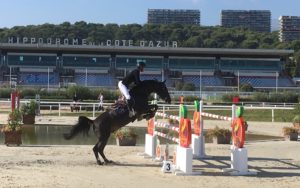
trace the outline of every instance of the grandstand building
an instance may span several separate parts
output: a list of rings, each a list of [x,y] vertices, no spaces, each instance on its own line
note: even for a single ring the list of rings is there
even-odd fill
[[[279,34],[279,38],[281,42],[288,42],[294,40],[300,40],[300,17],[298,16],[281,16],[279,17],[280,27]]]
[[[171,24],[175,23],[185,25],[200,25],[200,11],[198,10],[174,9],[176,10],[166,9],[148,9],[148,24]]]
[[[221,26],[230,28],[233,27],[244,27],[249,29],[253,31],[264,32],[270,32],[271,30],[271,12],[268,10],[222,10],[221,15]]]
[[[19,85],[61,87],[70,84],[74,84],[93,87],[116,87],[118,80],[122,78],[136,67],[137,60],[141,60],[146,61],[147,67],[141,75],[141,80],[148,79],[167,80],[168,87],[174,87],[176,82],[193,83],[196,87],[213,88],[227,86],[237,86],[237,84],[249,83],[254,87],[290,87],[295,85],[291,78],[284,71],[284,67],[287,60],[293,54],[294,50],[248,49],[231,49],[164,47],[116,46],[79,45],[47,44],[30,44],[0,43],[0,51],[1,55],[0,66],[0,82],[4,83],[15,80]]]

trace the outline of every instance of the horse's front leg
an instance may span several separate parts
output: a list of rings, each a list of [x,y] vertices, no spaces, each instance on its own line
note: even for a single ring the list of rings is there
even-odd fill
[[[152,112],[156,113],[156,112],[158,109],[158,105],[156,104],[150,104],[152,105],[148,105],[148,111],[152,111]]]
[[[147,112],[143,117],[144,118],[147,120],[148,120],[154,117],[156,112],[158,108],[159,107],[155,104],[153,105],[149,105]]]

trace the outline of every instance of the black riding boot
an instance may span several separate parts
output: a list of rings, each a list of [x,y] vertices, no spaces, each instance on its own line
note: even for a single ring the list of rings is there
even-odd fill
[[[130,99],[128,100],[127,101],[127,106],[129,113],[129,117],[133,117],[135,114],[135,112],[133,108],[133,101],[134,100]]]

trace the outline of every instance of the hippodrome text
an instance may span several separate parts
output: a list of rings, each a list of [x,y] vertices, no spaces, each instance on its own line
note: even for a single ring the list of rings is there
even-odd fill
[[[158,40],[152,41],[139,40],[141,41],[125,40],[107,40],[104,42],[94,43],[96,42],[90,42],[86,39],[75,39],[77,38],[72,39],[64,38],[66,39],[56,38],[49,38],[43,39],[45,38],[25,37],[8,37],[8,43],[13,44],[37,44],[41,45],[45,44],[50,45],[81,45],[102,46],[108,46],[106,47],[114,46],[116,47],[121,46],[126,47],[124,46],[130,47],[134,46],[145,47],[168,47],[175,48],[179,47],[177,41],[162,41]]]

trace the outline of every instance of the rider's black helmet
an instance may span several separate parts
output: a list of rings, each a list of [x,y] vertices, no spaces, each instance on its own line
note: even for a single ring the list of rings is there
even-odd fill
[[[137,67],[145,67],[146,65],[146,63],[142,61],[138,61],[137,63]]]

